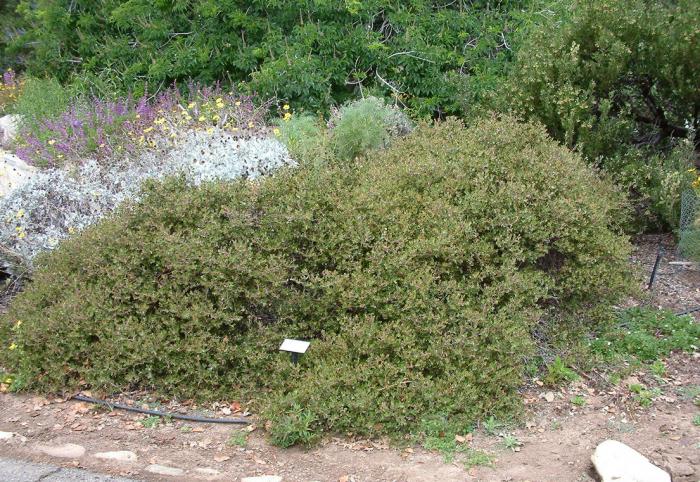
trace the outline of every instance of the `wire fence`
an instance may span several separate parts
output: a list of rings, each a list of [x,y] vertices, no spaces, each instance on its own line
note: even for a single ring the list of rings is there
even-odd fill
[[[700,197],[695,190],[688,190],[682,193],[681,206],[681,213],[679,227],[679,251],[682,256],[690,260],[696,261],[700,261]]]

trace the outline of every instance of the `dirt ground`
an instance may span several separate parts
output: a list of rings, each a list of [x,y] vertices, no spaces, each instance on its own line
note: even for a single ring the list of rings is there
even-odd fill
[[[527,415],[522,426],[502,428],[490,435],[480,428],[462,443],[492,456],[493,465],[468,467],[459,453],[452,462],[446,462],[442,455],[415,447],[401,450],[381,440],[363,440],[345,436],[330,439],[313,449],[281,449],[271,446],[266,440],[263,429],[252,426],[244,447],[229,443],[236,427],[173,421],[146,428],[145,416],[117,410],[111,411],[81,402],[22,395],[0,394],[0,431],[13,432],[16,436],[0,442],[0,456],[57,464],[149,481],[221,480],[236,481],[244,477],[267,474],[281,476],[284,481],[334,481],[338,482],[383,481],[597,481],[589,459],[597,444],[609,437],[624,442],[672,473],[674,482],[700,481],[700,427],[692,423],[700,411],[692,398],[700,396],[700,353],[691,354],[676,354],[667,359],[667,371],[663,378],[640,372],[630,372],[628,379],[617,385],[606,384],[594,373],[563,388],[552,390],[540,386],[535,379],[522,393]],[[632,262],[643,274],[651,271],[659,242],[668,247],[652,291],[642,302],[679,311],[700,305],[700,266],[669,264],[676,261],[671,237],[652,237],[640,239]],[[71,442],[85,447],[87,453],[74,459],[49,457],[36,448],[40,445],[56,446]],[[626,388],[631,382],[661,389],[650,407],[641,407]],[[106,461],[94,457],[95,452],[129,450],[138,455],[138,460],[129,462]],[[239,405],[226,403],[206,407],[219,417],[235,416]],[[145,470],[150,463],[182,469],[180,476],[157,475]],[[517,451],[505,448],[503,436],[506,432],[516,437],[521,444]],[[585,399],[585,406],[576,406],[570,400],[577,395]],[[174,404],[163,409],[181,410],[194,408]]]

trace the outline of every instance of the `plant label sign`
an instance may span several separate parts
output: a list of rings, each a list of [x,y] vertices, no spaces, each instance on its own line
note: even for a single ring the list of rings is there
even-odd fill
[[[278,350],[282,351],[299,354],[304,354],[307,350],[310,345],[310,342],[299,340],[289,339],[285,339]]]

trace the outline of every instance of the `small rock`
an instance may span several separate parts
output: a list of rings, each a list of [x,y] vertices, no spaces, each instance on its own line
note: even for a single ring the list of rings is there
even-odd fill
[[[46,446],[40,445],[35,448],[41,452],[50,456],[65,458],[81,458],[85,453],[85,448],[80,445],[69,443],[61,445],[53,446]]]
[[[278,476],[264,475],[263,476],[247,477],[242,478],[240,482],[280,482],[282,481],[282,477]]]
[[[133,462],[137,461],[138,457],[134,452],[130,451],[109,451],[107,452],[94,453],[94,457],[101,459],[106,459],[127,462]]]
[[[671,482],[670,475],[650,462],[646,457],[623,443],[613,440],[606,440],[597,446],[592,456],[591,460],[603,482]]]
[[[151,473],[160,475],[177,476],[185,474],[182,469],[178,468],[160,465],[156,464],[148,465],[145,470]]]
[[[555,396],[553,392],[546,392],[543,397],[548,402],[553,402],[555,398]]]
[[[14,433],[10,432],[6,432],[0,431],[0,440],[2,440],[11,439],[14,435]]]
[[[13,154],[7,153],[0,149],[0,196],[4,196],[13,190],[19,187],[25,183],[36,173],[37,169],[27,164],[18,157]]]
[[[20,117],[17,115],[7,115],[0,118],[0,145],[7,145],[16,137],[17,129],[18,131]]]
[[[220,477],[221,473],[217,470],[212,468],[204,467],[206,468],[195,468],[194,471],[201,476],[207,480],[213,480]]]
[[[695,474],[695,470],[690,464],[686,463],[676,460],[670,460],[666,465],[666,467],[671,473],[674,477],[689,477]]]

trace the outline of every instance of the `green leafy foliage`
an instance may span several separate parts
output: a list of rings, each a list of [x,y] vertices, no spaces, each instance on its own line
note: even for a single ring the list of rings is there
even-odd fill
[[[633,395],[633,399],[641,406],[647,408],[653,405],[654,399],[662,394],[661,390],[656,387],[649,389],[640,384],[631,384],[628,388]]]
[[[279,139],[286,145],[292,157],[303,162],[315,163],[327,161],[331,154],[331,150],[329,146],[328,135],[326,131],[317,118],[310,115],[298,115],[294,114],[288,119],[278,121],[277,126]]]
[[[578,380],[579,378],[575,371],[568,367],[562,359],[558,355],[551,364],[547,365],[547,372],[543,380],[548,386],[553,386],[572,381]]]
[[[411,128],[410,122],[401,111],[386,105],[383,100],[373,97],[369,97],[346,104],[340,108],[335,119],[330,119],[333,124],[331,141],[337,157],[343,160],[349,160],[372,149],[376,149],[388,146],[392,135],[404,135],[410,132]]]
[[[561,331],[592,325],[629,289],[629,244],[620,231],[621,196],[575,155],[548,138],[541,127],[494,118],[468,130],[457,120],[426,127],[356,160],[302,165],[253,182],[207,183],[192,188],[181,178],[147,186],[140,204],[124,207],[113,217],[62,243],[58,249],[38,259],[33,282],[14,301],[0,324],[0,338],[16,346],[0,350],[0,362],[26,380],[26,388],[46,390],[73,388],[83,381],[96,390],[141,387],[175,396],[227,398],[253,392],[263,417],[270,420],[273,440],[281,446],[312,442],[324,431],[370,434],[415,432],[422,420],[440,413],[451,425],[464,427],[485,416],[504,417],[517,410],[524,365],[535,343],[531,334],[539,323],[553,324]],[[311,339],[311,347],[296,366],[276,350],[282,338]]]
[[[689,181],[686,171],[691,163],[691,152],[700,150],[700,139],[697,127],[700,121],[700,78],[697,66],[700,62],[700,50],[695,47],[700,41],[700,3],[693,0],[681,0],[674,2],[650,2],[643,0],[582,0],[556,5],[550,17],[531,30],[527,40],[518,52],[508,81],[501,90],[498,108],[517,112],[520,116],[541,121],[553,137],[570,147],[579,150],[591,163],[602,166],[626,185],[638,200],[637,204],[643,219],[648,212],[657,218],[645,218],[648,224],[677,226],[679,193]]]
[[[469,447],[465,443],[466,439],[459,443],[458,438],[472,431],[472,427],[457,425],[449,421],[447,417],[435,415],[422,419],[418,432],[414,436],[414,441],[421,444],[425,449],[437,451],[441,453],[446,463],[452,462],[456,453],[461,452],[469,452]]]
[[[502,427],[506,426],[491,415],[490,417],[484,420],[482,425],[484,430],[488,435],[495,436]]]
[[[676,316],[671,311],[639,308],[632,308],[622,312],[612,327],[604,332],[595,340],[591,344],[592,351],[605,360],[612,360],[617,357],[634,357],[643,362],[652,362],[675,351],[692,351],[700,347],[700,325],[694,322],[692,316]]]
[[[309,445],[318,439],[319,435],[317,428],[315,425],[316,419],[313,413],[308,410],[304,409],[297,404],[293,404],[286,412],[280,415],[272,426],[270,433],[272,443],[276,445],[284,448],[296,445]]]
[[[464,463],[466,468],[470,469],[469,468],[477,466],[491,466],[496,458],[492,456],[485,452],[473,449],[467,449]]]
[[[156,428],[160,425],[161,419],[159,416],[147,416],[139,421],[144,428]]]
[[[39,133],[41,123],[56,117],[65,111],[71,99],[71,94],[55,79],[51,78],[45,79],[33,78],[29,78],[24,81],[21,93],[14,105],[13,109],[15,113],[21,116],[23,126],[30,131]]]
[[[515,435],[509,434],[505,434],[501,437],[503,438],[503,443],[504,447],[513,451],[519,451],[519,449],[522,445],[522,443]]]
[[[244,430],[234,430],[227,441],[227,445],[231,446],[246,447],[248,442],[248,432]]]
[[[77,79],[90,91],[105,89],[135,90],[139,96],[147,83],[150,89],[191,78],[207,83],[217,80],[246,81],[250,89],[265,98],[278,97],[314,111],[338,104],[367,90],[400,96],[410,107],[423,114],[442,115],[460,110],[453,93],[471,75],[500,71],[511,55],[509,43],[520,22],[520,9],[530,4],[527,0],[437,2],[425,0],[402,1],[396,0],[347,1],[307,0],[301,2],[222,0],[163,1],[139,0],[111,0],[98,2],[59,0],[21,0],[20,9],[26,28],[10,35],[16,48],[25,47],[27,68],[36,75],[54,75],[64,82]],[[483,85],[471,81],[468,91],[477,98]]]
[[[14,49],[9,48],[13,38],[19,37],[25,26],[22,21],[21,16],[17,14],[16,10],[20,0],[4,0],[0,5],[0,73],[11,67],[16,67],[19,62],[18,53],[19,55],[20,46]]]

